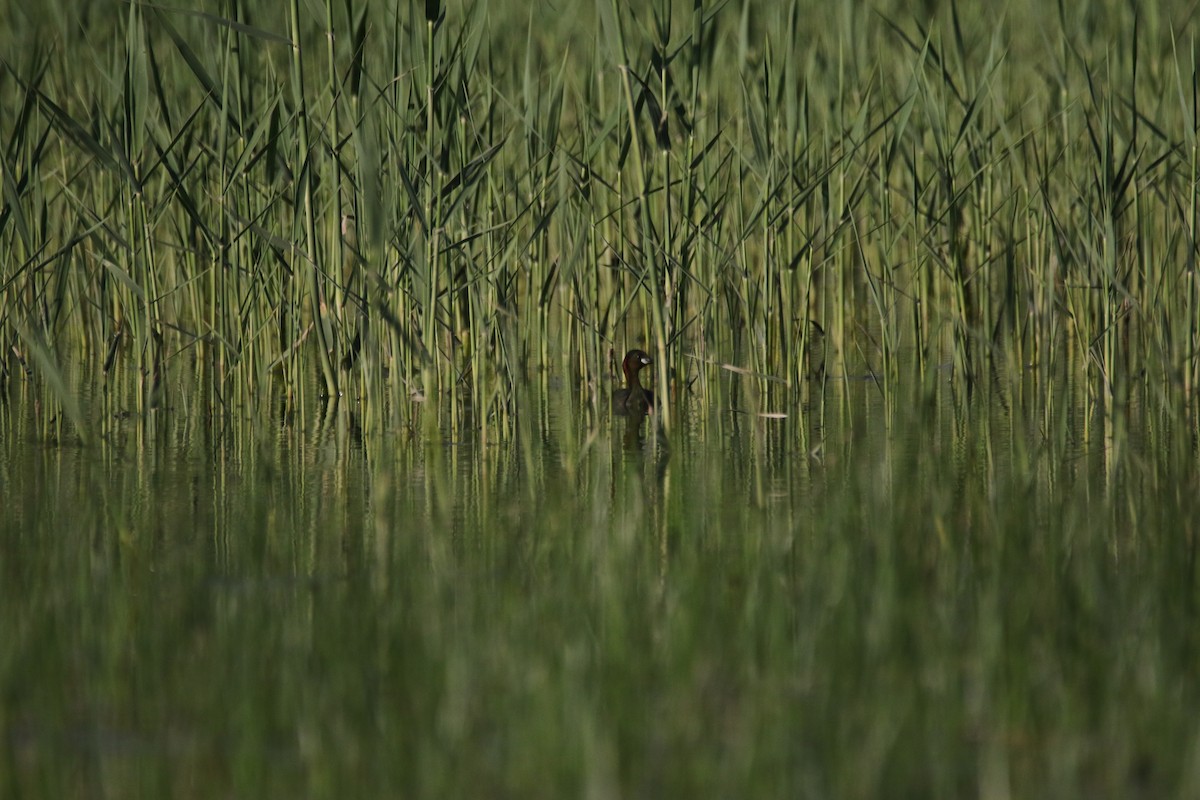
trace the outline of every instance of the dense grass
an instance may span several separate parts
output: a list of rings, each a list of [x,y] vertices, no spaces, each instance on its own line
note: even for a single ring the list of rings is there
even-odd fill
[[[1048,376],[1060,362],[1082,371],[1094,399],[1122,403],[1135,382],[1176,413],[1194,410],[1198,378],[1196,73],[1188,9],[1092,3],[1076,9],[1022,1],[997,10],[951,4],[918,12],[895,3],[873,7],[623,4],[602,1],[583,9],[442,4],[291,6],[284,16],[249,3],[196,13],[138,4],[7,9],[0,41],[4,203],[0,217],[1,373],[6,384],[26,366],[50,379],[64,354],[83,352],[96,369],[134,369],[144,376],[143,408],[177,393],[170,377],[185,369],[200,374],[201,403],[225,413],[269,392],[317,391],[363,402],[372,429],[413,415],[412,397],[438,400],[441,428],[508,436],[533,367],[593,382],[629,344],[642,342],[658,356],[657,382],[704,397],[722,362],[780,379],[762,384],[761,407],[787,413],[811,368],[812,320],[824,326],[830,368],[931,382],[935,366],[952,362],[962,385],[1028,366]]]
[[[1187,797],[1196,796],[1198,431],[1200,339],[1196,274],[1198,81],[1191,9],[1128,4],[807,4],[348,4],[210,4],[201,10],[60,0],[31,9],[0,0],[0,594],[0,794],[15,796],[401,796]],[[610,418],[606,377],[632,345],[654,353],[659,411],[651,421]]]

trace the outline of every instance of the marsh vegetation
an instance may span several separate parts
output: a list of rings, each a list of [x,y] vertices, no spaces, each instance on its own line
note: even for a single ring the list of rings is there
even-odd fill
[[[0,504],[3,508],[0,794],[57,796],[418,796],[1185,797],[1200,794],[1197,575],[1200,289],[1197,285],[1200,95],[1191,8],[1148,4],[779,3],[402,3],[227,3],[195,9],[55,0],[33,9],[0,2]],[[623,353],[643,348],[654,414],[612,417]]]

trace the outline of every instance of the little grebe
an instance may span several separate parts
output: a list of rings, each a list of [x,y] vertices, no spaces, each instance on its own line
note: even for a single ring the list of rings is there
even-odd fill
[[[645,352],[639,349],[633,349],[626,354],[622,366],[626,382],[626,388],[615,391],[613,395],[613,412],[619,415],[653,413],[653,392],[642,387],[638,373],[644,367],[652,363],[651,357]]]

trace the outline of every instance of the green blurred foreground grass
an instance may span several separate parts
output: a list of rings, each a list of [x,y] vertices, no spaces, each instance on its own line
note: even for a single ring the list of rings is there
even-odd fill
[[[809,797],[1189,797],[1196,792],[1197,701],[1197,475],[1191,446],[1143,415],[1127,452],[1084,439],[1082,419],[1054,420],[1064,435],[1042,437],[1040,408],[991,396],[957,406],[947,385],[934,405],[888,409],[876,386],[860,382],[822,401],[824,427],[692,409],[669,442],[648,425],[638,435],[588,419],[575,389],[549,395],[535,446],[422,445],[403,434],[364,438],[354,416],[315,408],[221,428],[177,414],[121,423],[95,448],[46,446],[30,414],[6,416],[0,471],[5,503],[0,678],[6,796]]]

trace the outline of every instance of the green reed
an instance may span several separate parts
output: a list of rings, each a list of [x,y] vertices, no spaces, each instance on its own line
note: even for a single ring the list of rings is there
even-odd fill
[[[564,18],[482,4],[409,4],[399,8],[323,6],[321,17],[293,2],[282,19],[249,5],[229,16],[132,4],[89,35],[64,20],[19,17],[0,43],[4,210],[0,220],[0,330],[5,380],[33,362],[33,343],[143,376],[142,407],[178,401],[179,367],[205,364],[207,403],[226,410],[309,391],[369,405],[371,426],[414,421],[422,407],[427,428],[511,436],[522,385],[542,368],[599,389],[626,348],[641,344],[656,354],[655,381],[664,397],[709,391],[731,365],[756,384],[758,411],[794,413],[798,394],[815,374],[934,381],[949,368],[960,387],[1005,372],[1078,364],[1096,401],[1122,403],[1132,381],[1153,382],[1162,401],[1181,411],[1198,382],[1195,256],[1195,57],[1167,14],[1107,4],[1085,12],[1021,4],[1004,15],[955,7],[925,20],[886,6],[871,14],[809,7],[657,2],[639,10],[608,0]],[[1046,39],[1013,37],[1013,16],[1036,21]]]

